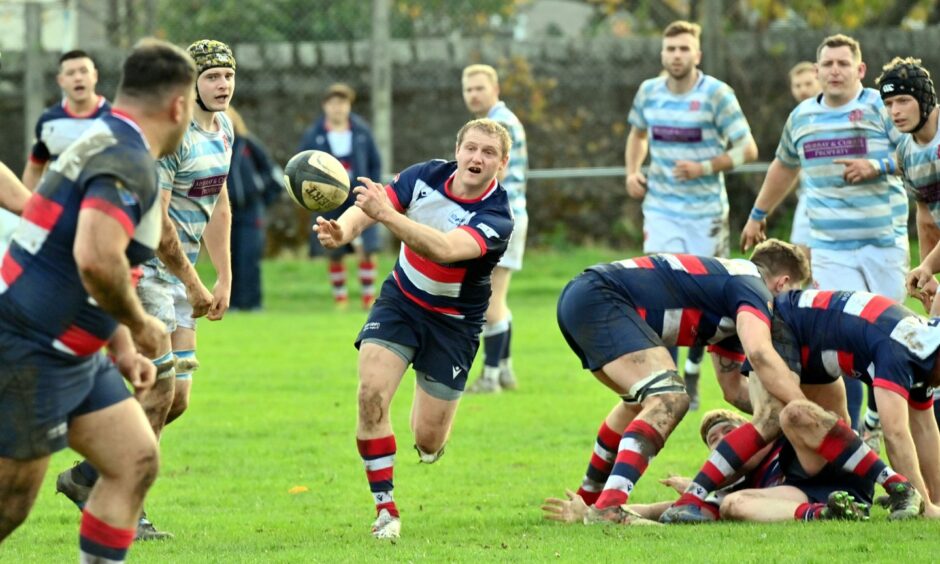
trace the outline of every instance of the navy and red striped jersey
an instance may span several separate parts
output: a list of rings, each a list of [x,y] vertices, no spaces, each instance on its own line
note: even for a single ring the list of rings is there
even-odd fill
[[[755,263],[742,259],[727,259],[678,254],[658,254],[594,266],[589,269],[602,277],[614,290],[622,292],[634,305],[637,311],[661,338],[666,346],[685,346],[712,345],[709,350],[740,362],[744,362],[744,352],[736,333],[736,318],[743,310],[752,313],[769,324],[772,317],[773,299]]]
[[[886,297],[865,292],[805,290],[786,292],[776,297],[776,314],[791,330],[794,348],[798,347],[802,373],[824,374],[834,379],[841,376],[860,379],[875,386],[893,391],[906,398],[912,407],[925,410],[932,405],[932,391],[926,383],[935,364],[940,341],[940,327]]]
[[[82,357],[95,353],[109,340],[118,323],[96,305],[83,286],[73,255],[79,211],[90,208],[103,212],[119,222],[131,238],[126,254],[130,264],[136,265],[153,256],[159,240],[161,222],[155,162],[138,126],[125,114],[116,111],[98,120],[52,164],[27,204],[10,246],[0,263],[0,314],[5,322],[4,330],[14,330],[43,347],[50,347],[65,357]]]
[[[480,198],[470,200],[457,197],[451,193],[450,187],[457,168],[456,162],[433,160],[412,166],[400,173],[386,189],[391,202],[397,210],[416,222],[445,233],[462,228],[476,240],[480,247],[480,257],[448,264],[437,263],[418,254],[402,242],[398,260],[390,277],[396,283],[391,285],[406,299],[428,310],[457,319],[482,323],[491,293],[491,273],[505,250],[513,229],[513,221],[506,192],[495,179]]]
[[[97,103],[92,111],[83,115],[75,114],[69,107],[67,98],[45,110],[37,121],[35,128],[35,139],[29,157],[32,162],[42,165],[51,160],[55,160],[63,151],[77,139],[100,117],[110,112],[110,103],[102,96],[98,96]]]

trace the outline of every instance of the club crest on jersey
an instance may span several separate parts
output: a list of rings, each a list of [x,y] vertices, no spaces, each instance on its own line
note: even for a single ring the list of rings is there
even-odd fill
[[[850,112],[848,118],[850,122],[857,122],[863,120],[863,111],[860,109],[855,109]]]
[[[701,106],[701,102],[697,100],[694,100],[689,103],[689,110],[692,111],[696,111],[700,110]]]
[[[472,218],[476,215],[476,212],[473,212],[461,209],[452,211],[448,219],[452,223],[456,225],[465,225],[469,223]]]

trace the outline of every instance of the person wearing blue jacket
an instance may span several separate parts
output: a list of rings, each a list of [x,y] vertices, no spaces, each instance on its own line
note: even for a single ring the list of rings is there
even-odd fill
[[[338,83],[330,86],[324,94],[322,102],[323,113],[303,135],[298,151],[314,149],[326,152],[337,158],[349,172],[351,185],[356,186],[356,177],[381,178],[381,159],[370,128],[361,117],[351,111],[356,92],[347,85]],[[377,255],[381,245],[381,233],[377,224],[365,229],[353,243],[327,252],[329,260],[329,273],[334,301],[338,308],[345,308],[348,304],[347,277],[343,258],[354,251],[359,257],[359,279],[362,289],[361,300],[364,309],[369,309],[375,299],[375,283],[377,267]],[[355,202],[355,196],[351,190],[348,199],[336,210],[321,215],[327,219],[336,219]],[[314,233],[309,239],[310,257],[320,256],[324,251]]]

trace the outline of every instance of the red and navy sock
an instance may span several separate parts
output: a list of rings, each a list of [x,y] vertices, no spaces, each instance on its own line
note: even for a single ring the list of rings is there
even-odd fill
[[[821,519],[823,510],[827,504],[816,502],[817,503],[805,502],[799,505],[795,511],[794,516],[795,520],[804,521],[812,521]]]
[[[376,513],[386,508],[392,516],[398,517],[399,513],[393,498],[393,473],[394,461],[397,448],[394,434],[385,437],[374,439],[357,439],[358,450],[364,462],[367,477],[376,507]]]
[[[619,445],[619,450],[610,475],[600,496],[594,504],[598,509],[625,504],[636,483],[645,471],[651,461],[664,445],[664,437],[644,420],[636,419],[627,426]]]
[[[720,488],[743,467],[745,463],[765,446],[766,442],[750,422],[739,427],[727,435],[717,446],[685,492],[674,505],[678,506],[692,504],[708,509],[704,502],[709,493]]]
[[[593,505],[599,497],[610,474],[617,452],[622,434],[610,428],[605,420],[600,427],[592,456],[581,486],[577,492],[584,500],[588,506]]]
[[[359,263],[359,270],[358,275],[362,290],[362,302],[365,307],[370,306],[375,300],[375,283],[377,268],[376,262],[368,260],[364,260]]]
[[[842,467],[846,471],[884,486],[896,483],[908,481],[905,477],[895,472],[872,451],[845,422],[839,420],[829,431],[816,451],[831,464]]]
[[[348,296],[345,265],[342,262],[338,263],[330,262],[328,267],[329,271],[329,277],[332,288],[332,293],[335,302],[346,302]]]
[[[85,509],[82,514],[80,530],[80,562],[114,562],[119,563],[125,561],[129,548],[133,542],[136,532],[136,528],[126,529],[118,529],[97,518]]]

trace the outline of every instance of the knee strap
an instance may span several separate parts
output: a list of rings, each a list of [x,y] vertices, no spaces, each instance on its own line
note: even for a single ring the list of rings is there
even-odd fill
[[[175,363],[175,367],[177,375],[185,374],[189,374],[198,370],[200,364],[198,360],[195,356],[195,350],[183,350],[179,351],[174,351]]]
[[[685,393],[686,390],[684,382],[676,370],[663,370],[653,374],[631,386],[627,394],[620,396],[626,404],[641,404],[649,397],[666,394]]]

